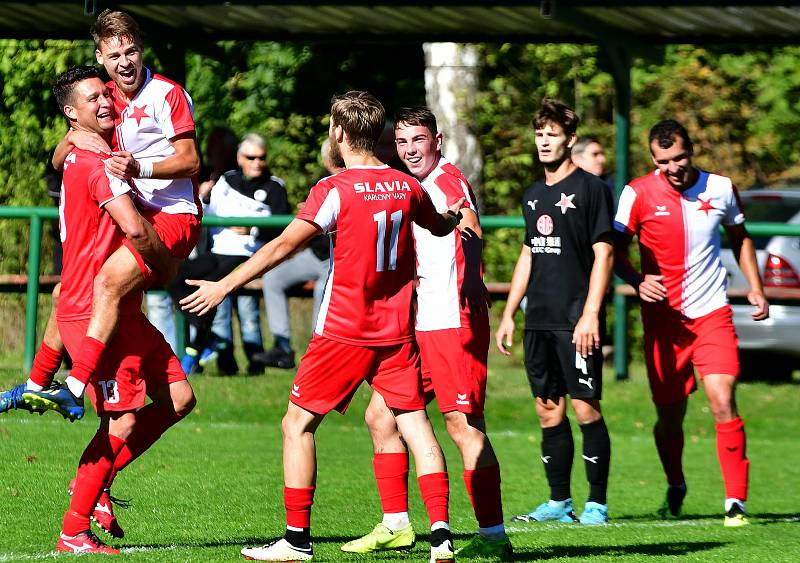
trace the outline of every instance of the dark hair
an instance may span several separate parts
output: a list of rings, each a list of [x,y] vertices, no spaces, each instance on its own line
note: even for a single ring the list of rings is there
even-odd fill
[[[533,125],[536,130],[542,129],[551,123],[559,124],[568,138],[576,133],[580,120],[575,111],[559,100],[548,98],[542,99],[542,104],[540,109],[534,118]]]
[[[100,45],[102,41],[115,37],[125,38],[140,46],[142,44],[140,28],[131,15],[121,11],[113,11],[110,9],[105,9],[98,17],[91,30],[91,34],[95,43],[95,47],[99,49]]]
[[[75,85],[80,82],[87,79],[96,78],[100,79],[100,75],[97,69],[91,66],[76,66],[66,71],[57,78],[53,90],[54,95],[60,111],[63,111],[64,106],[69,105],[73,102],[72,97]]]
[[[337,95],[332,98],[331,115],[331,120],[334,126],[342,126],[351,148],[357,151],[374,152],[377,143],[384,129],[386,120],[384,107],[373,95],[365,91],[351,91],[341,95]]]
[[[432,135],[436,136],[438,132],[436,118],[431,109],[425,106],[414,106],[412,107],[402,107],[397,110],[394,116],[395,128],[402,123],[413,126],[420,126],[428,128]]]
[[[653,142],[656,142],[661,149],[669,149],[675,142],[676,138],[682,138],[684,148],[691,154],[693,151],[693,145],[684,126],[675,120],[670,119],[661,121],[650,130],[648,146],[652,148]]]

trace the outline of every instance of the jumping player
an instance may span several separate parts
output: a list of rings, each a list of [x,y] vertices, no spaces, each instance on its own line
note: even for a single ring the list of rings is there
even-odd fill
[[[52,409],[73,420],[83,415],[83,390],[96,370],[104,349],[118,327],[120,299],[157,281],[165,283],[173,277],[178,264],[187,257],[196,244],[200,230],[200,208],[194,176],[199,168],[190,98],[183,88],[144,67],[142,61],[143,45],[138,25],[132,17],[123,12],[106,10],[99,15],[93,29],[97,61],[104,66],[112,80],[108,84],[116,112],[113,157],[104,161],[109,173],[133,184],[137,204],[163,241],[173,259],[163,264],[154,264],[143,274],[129,251],[122,249],[112,255],[94,279],[93,314],[78,354],[73,355],[73,369],[65,385],[52,385],[53,376],[61,364],[64,350],[54,317],[60,288],[54,290],[54,306],[28,382],[0,395],[0,404],[30,410]],[[54,153],[54,165],[60,170],[66,156],[74,146],[101,153],[109,151],[107,139],[92,132],[71,130]]]
[[[746,456],[744,425],[736,410],[735,385],[739,373],[738,344],[726,291],[726,272],[720,260],[720,224],[724,227],[740,267],[749,285],[748,301],[756,308],[751,315],[756,321],[768,318],[769,310],[758,271],[754,245],[744,225],[744,216],[735,186],[729,178],[700,170],[692,165],[693,145],[685,128],[673,119],[655,124],[649,135],[649,146],[656,171],[630,182],[621,193],[614,226],[620,235],[616,253],[619,275],[639,291],[644,329],[644,348],[648,376],[657,417],[653,433],[668,485],[665,502],[657,514],[663,518],[679,516],[687,490],[682,464],[684,437],[682,426],[689,395],[697,388],[693,367],[700,375],[716,427],[717,452],[725,486],[724,526],[737,527],[748,523],[745,513],[748,483],[749,462]],[[638,237],[641,256],[641,272],[635,270],[628,257],[628,247],[634,234]]]
[[[539,159],[545,169],[545,177],[527,189],[522,198],[526,237],[513,274],[508,298],[496,336],[496,344],[501,353],[508,355],[515,327],[513,317],[523,297],[527,296],[524,341],[525,364],[542,432],[542,459],[550,488],[550,499],[528,514],[517,516],[514,520],[574,522],[575,518],[570,488],[574,449],[572,433],[566,413],[566,397],[568,393],[583,437],[583,458],[590,491],[580,522],[584,524],[603,524],[609,519],[606,495],[611,451],[609,434],[601,411],[602,355],[599,351],[605,323],[603,301],[611,276],[613,263],[612,224],[613,205],[609,191],[599,178],[580,169],[571,160],[570,151],[575,142],[579,120],[574,111],[558,101],[545,99],[534,121],[535,139]]]
[[[147,320],[141,310],[142,292],[133,292],[125,296],[120,304],[121,325],[100,364],[103,379],[95,378],[89,384],[89,395],[100,418],[100,427],[82,455],[72,487],[72,496],[55,549],[66,552],[114,554],[120,552],[106,545],[91,532],[90,519],[113,476],[152,445],[166,430],[191,411],[195,403],[193,391],[164,338]],[[126,226],[140,224],[152,229],[141,217],[129,196],[130,186],[107,173],[101,154],[74,148],[66,157],[62,187],[59,227],[64,251],[63,280],[57,315],[60,334],[70,354],[77,353],[91,317],[93,279],[107,261],[124,243]],[[102,134],[112,132],[114,126],[112,102],[107,88],[93,67],[76,67],[59,77],[53,92],[72,128]],[[147,269],[141,257],[133,254],[140,268]],[[145,395],[149,395],[153,402],[144,408]],[[121,537],[121,530],[112,530]],[[159,240],[152,232],[151,239]]]
[[[395,415],[399,429],[414,454],[421,493],[431,520],[431,562],[454,560],[448,521],[448,482],[444,459],[424,410],[417,346],[414,341],[411,311],[415,258],[411,225],[412,220],[442,237],[452,232],[459,221],[463,197],[450,206],[447,212],[439,215],[417,180],[382,164],[373,153],[386,119],[381,103],[367,92],[351,92],[332,100],[330,134],[334,161],[343,160],[347,170],[321,180],[311,191],[300,213],[278,238],[265,245],[235,271],[218,282],[192,281],[200,289],[180,302],[184,309],[204,314],[231,292],[285,260],[291,253],[320,232],[332,233],[333,261],[312,340],[300,364],[290,395],[290,402],[282,424],[284,439],[284,498],[287,514],[286,536],[259,548],[246,548],[241,551],[246,558],[272,561],[311,560],[310,514],[316,480],[315,431],[330,410],[344,412],[358,385],[365,380],[380,392]]]
[[[418,179],[438,210],[442,211],[461,198],[467,198],[456,233],[446,237],[436,237],[424,228],[413,225],[417,259],[417,305],[415,333],[422,361],[423,384],[428,402],[437,398],[448,432],[460,451],[464,465],[463,477],[479,527],[479,534],[457,552],[457,556],[509,556],[513,550],[504,528],[500,484],[500,467],[486,432],[484,416],[488,349],[490,339],[487,292],[483,283],[481,266],[482,234],[474,194],[462,173],[442,155],[443,134],[438,130],[435,116],[428,107],[400,108],[395,115],[395,138],[398,155],[414,177]],[[373,466],[384,513],[383,520],[368,534],[342,546],[342,551],[360,553],[408,548],[414,545],[415,535],[408,516],[408,454],[394,417],[378,390],[374,390],[365,417],[374,445]]]

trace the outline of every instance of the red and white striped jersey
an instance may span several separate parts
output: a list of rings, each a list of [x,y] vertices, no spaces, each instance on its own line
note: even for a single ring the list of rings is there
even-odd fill
[[[192,100],[186,91],[179,85],[158,74],[153,74],[146,68],[146,78],[141,88],[130,102],[126,102],[113,81],[108,83],[114,101],[116,116],[116,128],[114,138],[114,149],[132,152],[137,160],[154,163],[172,156],[175,152],[170,140],[178,135],[195,129],[192,113]],[[170,179],[140,179],[132,180],[140,202],[145,206],[172,214],[185,213],[198,214],[199,202],[195,182],[189,178]]]
[[[470,310],[460,308],[460,292],[464,281],[465,267],[465,257],[459,230],[445,237],[436,237],[427,230],[415,224],[413,230],[417,256],[417,298],[416,331],[430,331],[470,326]],[[466,179],[458,168],[441,156],[438,164],[421,183],[438,212],[442,213],[462,197],[466,198],[464,206],[477,213],[476,199]]]
[[[412,298],[415,264],[415,256],[411,221],[430,226],[439,221],[435,208],[417,180],[406,174],[383,165],[353,167],[322,180],[312,189],[298,218],[314,223],[331,236],[332,262],[315,328],[316,334],[344,343],[365,346],[393,345],[413,339]]]
[[[642,274],[662,274],[669,305],[689,318],[698,318],[727,305],[726,272],[720,260],[720,225],[732,225],[744,223],[744,216],[736,188],[729,178],[700,170],[696,183],[682,192],[676,191],[658,170],[630,182],[621,194],[615,219],[615,229],[630,236],[637,235],[641,253]]]

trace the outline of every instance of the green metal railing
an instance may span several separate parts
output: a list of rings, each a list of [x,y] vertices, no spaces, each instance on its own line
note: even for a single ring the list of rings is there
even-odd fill
[[[44,220],[54,220],[58,218],[57,209],[50,207],[46,208],[32,207],[10,207],[0,206],[0,219],[26,219],[30,221],[29,249],[27,271],[25,334],[23,362],[23,371],[27,372],[31,369],[36,348],[36,330],[37,326],[41,244],[42,238],[42,224]],[[276,227],[286,226],[294,217],[289,215],[277,215],[265,218],[204,216],[203,226],[243,226]],[[789,225],[782,223],[748,223],[748,231],[754,236],[800,236],[800,225]],[[523,216],[482,216],[481,221],[482,227],[486,230],[502,228],[524,228]],[[627,375],[627,334],[615,331],[614,341],[615,353],[622,362],[614,361],[617,368],[617,377]],[[615,300],[616,319],[625,318],[627,306],[624,296]]]

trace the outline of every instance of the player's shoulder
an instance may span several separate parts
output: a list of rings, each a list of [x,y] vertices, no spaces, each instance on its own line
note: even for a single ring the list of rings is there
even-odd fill
[[[84,174],[96,169],[104,169],[103,161],[110,156],[91,151],[80,149],[74,146],[65,159],[64,164],[65,173],[70,168],[81,170]]]
[[[640,193],[650,187],[659,185],[661,181],[658,170],[655,170],[647,174],[636,178],[628,182],[627,185],[636,192]]]
[[[732,179],[726,176],[698,169],[701,175],[701,178],[704,177],[707,187],[712,189],[725,190],[729,191],[734,189],[734,185]]]
[[[462,182],[468,185],[468,182],[462,171],[452,163],[448,161],[443,157],[435,170],[439,170],[438,180],[444,182],[451,182],[460,185]]]
[[[174,89],[184,90],[184,87],[180,84],[162,75],[157,73],[152,73],[152,83],[158,86],[158,87],[165,88],[169,90]]]

